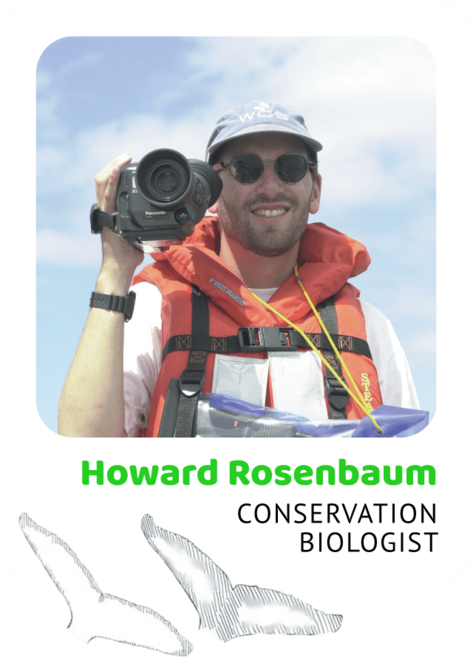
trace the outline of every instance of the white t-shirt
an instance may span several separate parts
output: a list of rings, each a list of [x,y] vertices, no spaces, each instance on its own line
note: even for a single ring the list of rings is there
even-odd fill
[[[284,354],[270,353],[267,360],[217,355],[212,390],[246,399],[264,406],[269,366],[271,371],[275,408],[314,419],[327,419],[327,413],[324,398],[321,360],[311,351]],[[156,286],[145,281],[131,288],[137,293],[133,319],[125,325],[124,369],[125,431],[129,437],[137,436],[141,428],[146,427],[151,401],[161,362],[161,294]],[[385,404],[408,408],[419,409],[419,402],[405,354],[390,322],[381,311],[367,302],[360,300],[366,323],[367,339],[377,371],[382,397]],[[276,289],[252,289],[258,296],[267,302]],[[315,406],[310,413],[308,405]]]

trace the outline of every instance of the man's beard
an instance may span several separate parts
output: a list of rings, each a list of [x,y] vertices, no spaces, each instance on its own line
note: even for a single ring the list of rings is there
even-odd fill
[[[310,205],[310,198],[306,204],[294,198],[279,193],[271,200],[263,196],[258,196],[251,200],[248,200],[239,206],[238,210],[234,207],[225,205],[222,199],[219,200],[219,220],[222,228],[228,237],[246,249],[261,256],[272,257],[284,254],[290,250],[300,239],[307,225]],[[251,208],[267,203],[279,203],[288,205],[293,216],[292,223],[280,226],[275,218],[274,224],[262,222],[258,225],[258,216],[251,213]]]

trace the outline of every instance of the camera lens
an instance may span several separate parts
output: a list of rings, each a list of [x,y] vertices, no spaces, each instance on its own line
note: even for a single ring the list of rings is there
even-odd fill
[[[170,202],[180,197],[187,187],[189,179],[184,169],[179,163],[166,161],[160,163],[155,167],[149,169],[146,181],[146,188],[149,194],[158,202]]]
[[[163,149],[151,152],[144,157],[137,166],[136,177],[138,190],[145,199],[154,205],[165,206],[177,203],[187,194],[192,174],[187,159],[179,153],[172,150]]]
[[[157,183],[158,188],[164,192],[167,193],[173,192],[179,185],[179,179],[175,173],[171,171],[165,171],[158,176]]]

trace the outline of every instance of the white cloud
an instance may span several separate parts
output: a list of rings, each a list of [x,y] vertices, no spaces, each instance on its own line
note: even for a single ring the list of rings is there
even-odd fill
[[[101,262],[101,247],[100,238],[91,234],[89,235],[83,232],[66,234],[50,229],[40,229],[37,233],[37,262],[44,262],[59,265],[72,266],[92,266],[97,267],[97,273]]]
[[[300,40],[279,40],[284,61],[280,66],[267,68],[264,62],[276,56],[278,40],[269,40],[269,47],[255,39],[211,41],[205,46],[202,66],[210,68],[209,62],[222,62],[221,71],[226,73],[225,84],[214,93],[213,104],[221,103],[222,110],[229,106],[224,104],[232,95],[232,90],[247,90],[245,102],[261,97],[295,107],[303,113],[310,132],[325,145],[320,155],[322,172],[324,176],[324,201],[350,204],[379,199],[394,199],[411,194],[412,187],[431,179],[435,164],[435,95],[434,62],[429,52],[419,43],[410,39],[316,38]],[[403,153],[403,159],[397,171],[384,171],[378,151],[382,145]]]
[[[129,152],[135,161],[139,160],[148,152],[154,149],[168,147],[182,152],[189,158],[204,158],[205,133],[199,123],[188,119],[171,126],[161,118],[148,115],[132,115],[119,122],[115,122],[80,131],[72,140],[62,146],[46,147],[38,149],[38,188],[42,194],[62,194],[70,190],[89,186],[95,175],[108,161],[124,152]]]

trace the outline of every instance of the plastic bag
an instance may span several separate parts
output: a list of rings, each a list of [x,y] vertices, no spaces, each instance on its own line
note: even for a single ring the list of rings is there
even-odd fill
[[[404,437],[414,435],[427,426],[429,419],[429,412],[384,405],[380,406],[371,413],[383,432],[380,436],[369,416],[359,420],[330,420],[314,421],[282,411],[253,404],[225,395],[213,393],[200,396],[197,409],[196,437]]]

